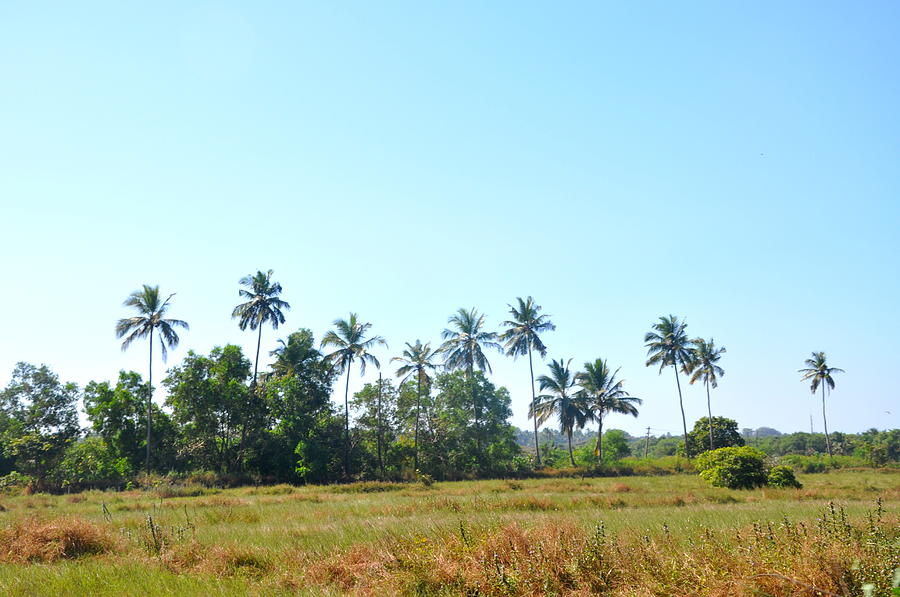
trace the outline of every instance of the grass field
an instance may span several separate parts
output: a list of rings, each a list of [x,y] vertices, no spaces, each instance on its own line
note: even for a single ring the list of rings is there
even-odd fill
[[[696,476],[643,477],[437,483],[431,486],[376,483],[321,487],[279,486],[225,490],[168,486],[145,492],[91,492],[63,496],[37,495],[0,498],[0,595],[152,595],[411,594],[532,595],[555,594],[673,595],[862,595],[868,583],[874,595],[891,595],[894,569],[900,567],[900,472],[843,472],[802,476],[803,489],[735,491],[708,487]]]

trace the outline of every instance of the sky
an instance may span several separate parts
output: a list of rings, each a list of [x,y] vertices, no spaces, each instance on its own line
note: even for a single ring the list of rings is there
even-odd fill
[[[681,433],[674,374],[645,366],[644,335],[661,315],[685,317],[690,335],[711,338],[728,349],[720,363],[727,373],[712,394],[713,414],[735,418],[741,428],[822,429],[821,400],[797,374],[812,351],[826,351],[830,365],[842,368],[827,404],[829,429],[851,432],[900,427],[896,339],[900,334],[900,4],[893,2],[383,2],[36,3],[0,2],[0,246],[6,278],[0,298],[0,388],[17,362],[46,363],[66,381],[114,380],[121,368],[147,373],[146,347],[140,342],[123,353],[113,331],[126,296],[146,282],[174,295],[169,315],[191,323],[165,366],[177,365],[187,353],[235,342],[253,359],[256,337],[231,319],[241,276],[272,268],[291,306],[284,327],[263,330],[261,368],[279,339],[304,326],[321,338],[335,320],[356,311],[390,346],[375,352],[389,377],[396,370],[389,361],[417,338],[437,345],[448,318],[456,309],[476,307],[495,331],[517,297],[533,296],[558,327],[544,336],[549,358],[572,359],[573,368],[602,356],[626,379],[626,389],[644,400],[638,419],[612,414],[604,425],[637,434]],[[489,353],[493,382],[511,390],[514,425],[530,428],[528,362]],[[706,413],[704,389],[684,384],[687,425]],[[351,391],[378,374],[371,368],[364,379],[353,371]]]

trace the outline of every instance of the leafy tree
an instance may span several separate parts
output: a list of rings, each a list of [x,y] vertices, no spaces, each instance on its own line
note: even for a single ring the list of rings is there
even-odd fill
[[[141,430],[146,429],[146,412],[143,406],[143,395],[146,387],[138,373],[120,371],[118,381],[114,387],[108,382],[89,382],[83,392],[84,409],[95,433],[103,439],[116,458],[126,458],[129,470],[137,470],[141,467],[145,449],[145,441],[141,436]],[[174,446],[176,431],[168,415],[153,403],[152,410],[156,433],[157,448],[152,455],[152,465],[158,470],[167,470],[176,466]]]
[[[525,300],[517,296],[518,307],[509,306],[512,319],[501,322],[501,326],[509,328],[499,336],[499,340],[504,343],[506,355],[516,358],[527,354],[529,361],[530,380],[532,397],[531,408],[535,407],[537,401],[534,386],[534,378],[532,358],[532,350],[536,350],[540,355],[542,359],[546,357],[547,350],[539,335],[544,332],[555,330],[555,326],[549,319],[549,315],[539,313],[543,309],[533,301],[531,295]],[[541,466],[537,419],[534,418],[534,440],[536,465]]]
[[[588,406],[584,397],[577,395],[573,390],[575,383],[575,377],[570,370],[571,359],[564,363],[562,359],[550,361],[550,375],[542,375],[538,377],[539,388],[550,393],[538,396],[539,401],[529,409],[529,417],[535,417],[539,424],[543,424],[552,416],[556,416],[559,421],[560,431],[566,434],[570,461],[572,466],[576,466],[572,449],[572,433],[575,428],[582,429],[589,419]]]
[[[70,445],[67,449],[59,465],[55,468],[53,475],[55,482],[58,486],[77,490],[87,488],[105,488],[122,483],[134,472],[127,459],[118,455],[115,449],[98,436],[90,436]]]
[[[153,332],[158,331],[161,355],[165,363],[167,356],[167,348],[176,348],[179,342],[179,337],[175,330],[176,326],[189,330],[188,324],[181,320],[164,318],[174,293],[169,295],[165,300],[161,300],[158,285],[154,287],[144,284],[141,290],[134,291],[124,302],[123,306],[135,309],[139,315],[117,321],[116,330],[117,338],[125,338],[122,344],[122,351],[126,350],[134,340],[149,337],[149,359],[146,406],[147,417],[146,422],[146,449],[145,470],[150,473],[152,416],[152,393]]]
[[[713,419],[711,412],[710,387],[717,388],[718,378],[724,376],[724,370],[717,364],[722,354],[726,352],[725,347],[716,347],[713,338],[708,341],[701,338],[693,339],[692,356],[693,366],[690,381],[691,385],[702,380],[706,388],[709,421]],[[713,426],[709,426],[709,450],[714,449]]]
[[[690,448],[691,453],[698,454],[705,451],[702,446],[707,443],[708,439],[712,434],[714,445],[720,447],[741,446],[745,445],[745,440],[738,430],[738,423],[732,419],[718,416],[712,418],[712,426],[709,418],[703,417],[696,421],[693,429],[689,434],[687,444]]]
[[[272,366],[273,374],[279,378],[290,377],[306,370],[307,366],[321,361],[322,355],[314,346],[314,338],[311,330],[303,328],[289,335],[287,341],[278,339],[279,347],[269,352],[276,359]]]
[[[239,295],[249,300],[238,305],[233,309],[232,318],[239,318],[239,327],[243,332],[249,326],[251,330],[258,330],[258,338],[256,356],[254,363],[252,386],[256,386],[259,356],[261,341],[262,324],[270,322],[274,330],[286,321],[282,310],[290,310],[290,304],[279,298],[283,287],[278,283],[270,280],[274,272],[270,269],[265,273],[259,271],[255,274],[245,276],[239,280],[240,285],[247,287],[239,289]]]
[[[380,336],[374,336],[366,340],[366,334],[373,324],[360,321],[356,313],[350,313],[349,320],[337,319],[333,323],[336,329],[326,333],[321,342],[321,347],[331,347],[337,349],[325,357],[339,373],[347,372],[347,378],[345,388],[345,421],[344,474],[349,474],[350,443],[349,408],[349,382],[350,370],[354,361],[358,360],[360,364],[360,376],[364,375],[367,362],[380,369],[380,364],[378,360],[370,351],[377,344],[387,347],[386,341]]]
[[[739,447],[732,446],[720,448],[705,452],[696,459],[695,465],[699,472],[700,476],[714,486],[735,489],[749,489],[766,485],[767,481],[767,475],[765,469],[765,454],[757,449],[745,446]]]
[[[625,380],[616,380],[619,369],[612,373],[605,360],[598,358],[593,363],[585,362],[584,366],[585,370],[576,374],[575,379],[582,389],[578,396],[586,404],[588,420],[598,422],[598,433],[595,454],[598,462],[602,462],[603,418],[610,413],[615,413],[631,415],[637,418],[638,412],[636,405],[642,404],[642,400],[629,394],[623,387]]]
[[[602,435],[603,452],[611,463],[631,455],[631,450],[628,440],[628,436],[624,431],[616,429],[610,429]]]
[[[526,458],[523,463],[521,452],[515,441],[515,428],[507,422],[511,415],[509,394],[505,387],[496,388],[480,371],[474,372],[471,378],[467,378],[463,370],[439,374],[434,382],[436,392],[433,398],[426,396],[422,402],[428,402],[427,414],[423,419],[424,427],[420,447],[420,471],[439,479],[471,478],[478,475],[500,475],[516,473],[529,462]],[[473,393],[482,406],[481,426],[476,430],[473,425],[473,413],[470,406]]]
[[[770,487],[785,488],[794,488],[798,489],[802,488],[802,484],[796,479],[793,469],[789,466],[783,465],[779,465],[771,468],[768,473],[767,479],[767,483]]]
[[[689,374],[692,367],[691,343],[686,334],[686,324],[673,315],[666,317],[660,317],[658,322],[652,325],[652,330],[644,336],[645,345],[648,349],[646,367],[658,365],[660,375],[664,368],[671,365],[675,371],[685,442],[688,435],[678,372],[679,366],[685,374]],[[690,457],[690,451],[686,454]]]
[[[407,342],[401,357],[394,357],[391,361],[398,361],[401,365],[396,372],[397,377],[401,379],[401,385],[415,375],[417,386],[414,433],[414,470],[418,470],[418,443],[421,414],[421,397],[423,385],[427,390],[430,386],[431,378],[428,373],[436,371],[438,365],[433,362],[437,352],[430,349],[430,343],[423,344],[417,339],[415,345],[411,345]]]
[[[835,367],[829,367],[826,360],[826,356],[824,352],[821,351],[817,352],[812,352],[812,358],[805,360],[806,368],[797,371],[802,374],[801,381],[811,380],[811,393],[814,394],[821,384],[822,390],[822,401],[823,423],[825,432],[826,444],[829,455],[829,457],[833,456],[831,443],[829,438],[825,406],[826,388],[832,389],[836,386],[831,374],[838,373],[843,373],[843,370]]]
[[[399,390],[388,381],[379,378],[378,382],[365,385],[359,392],[355,393],[352,403],[356,411],[361,411],[356,420],[356,430],[365,456],[374,455],[364,467],[365,470],[377,470],[379,478],[386,478],[388,469],[393,474],[398,472],[402,463],[400,459],[402,448],[397,445],[399,424],[398,410]]]
[[[483,347],[503,350],[497,342],[497,333],[484,331],[485,319],[474,307],[468,311],[461,308],[447,320],[452,328],[445,328],[441,334],[444,341],[437,351],[445,355],[444,367],[448,370],[464,370],[467,379],[473,379],[475,369],[491,373],[490,364],[483,352]],[[481,415],[481,410],[474,384],[472,390],[472,402],[476,432],[476,447],[480,448],[481,441],[479,432]]]
[[[243,469],[250,444],[259,438],[265,423],[265,402],[246,385],[250,374],[250,363],[237,345],[214,348],[207,358],[191,351],[181,365],[173,368],[164,382],[169,390],[168,405],[172,408],[173,418],[181,426],[186,442],[185,451],[191,455],[195,465],[228,473]]]
[[[3,422],[2,436],[0,440],[6,457],[12,460],[16,471],[32,476],[39,488],[62,457],[66,449],[80,434],[77,411],[78,388],[74,383],[63,383],[45,364],[39,368],[27,363],[20,362],[15,366],[10,383],[0,395],[0,410]]]

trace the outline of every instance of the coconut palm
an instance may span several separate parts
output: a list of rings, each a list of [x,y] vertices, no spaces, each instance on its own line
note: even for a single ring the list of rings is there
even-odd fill
[[[825,432],[826,441],[829,457],[832,457],[832,451],[827,426],[827,422],[825,406],[826,385],[830,391],[836,386],[831,374],[838,373],[844,373],[843,369],[827,366],[825,352],[812,352],[812,358],[806,360],[805,363],[807,367],[798,371],[803,374],[801,378],[802,381],[811,380],[811,393],[815,394],[820,384],[822,388],[822,403],[823,421]]]
[[[570,369],[571,358],[564,363],[561,359],[551,361],[549,365],[551,375],[542,375],[537,378],[540,389],[550,393],[538,395],[538,401],[529,408],[529,417],[535,418],[539,424],[543,424],[552,416],[556,415],[559,421],[560,431],[566,435],[568,440],[568,450],[572,467],[576,466],[574,460],[572,442],[572,435],[575,428],[582,429],[588,420],[588,411],[584,399],[572,391],[575,385],[575,378]]]
[[[619,370],[611,372],[605,360],[598,358],[593,363],[585,362],[583,371],[576,374],[576,381],[582,389],[579,393],[587,408],[588,420],[598,422],[598,434],[595,452],[598,462],[602,462],[602,444],[603,422],[605,416],[610,413],[628,414],[637,417],[638,413],[636,406],[642,404],[642,400],[629,394],[623,387],[625,380],[615,380]]]
[[[400,383],[402,384],[409,380],[412,376],[416,376],[417,386],[416,415],[414,437],[414,470],[418,471],[418,442],[420,419],[420,411],[422,391],[423,386],[427,388],[431,382],[429,371],[433,372],[439,366],[433,362],[437,351],[430,349],[430,343],[423,344],[417,339],[414,345],[406,343],[406,347],[401,356],[391,359],[402,364],[396,371],[397,378],[402,378]]]
[[[708,410],[709,434],[710,450],[714,450],[710,393],[710,387],[717,388],[718,378],[724,376],[724,370],[717,364],[722,354],[726,352],[725,347],[716,347],[713,338],[708,341],[701,338],[697,338],[692,341],[692,359],[693,365],[692,374],[689,381],[693,384],[702,379],[706,387]]]
[[[252,385],[256,386],[261,339],[262,324],[269,321],[274,329],[286,321],[282,311],[290,309],[289,303],[278,298],[282,291],[281,285],[271,280],[273,270],[269,269],[266,273],[259,271],[255,274],[246,276],[240,279],[239,283],[247,288],[239,290],[239,295],[249,301],[238,305],[233,309],[232,318],[239,318],[239,326],[242,331],[249,326],[251,330],[259,330]]]
[[[464,369],[467,381],[472,382],[475,367],[482,371],[491,372],[490,364],[485,355],[482,347],[492,348],[502,350],[501,346],[496,342],[497,333],[484,331],[485,319],[474,307],[468,311],[461,308],[449,318],[448,322],[453,329],[445,328],[441,335],[444,341],[437,351],[445,355],[444,367],[449,370]],[[480,423],[480,406],[477,401],[474,382],[472,385],[472,396],[475,421],[477,447],[480,452],[480,435],[478,431]]]
[[[270,352],[270,356],[275,357],[275,361],[272,365],[273,375],[281,378],[293,376],[307,364],[321,357],[321,353],[314,348],[314,343],[312,332],[307,329],[302,329],[289,335],[287,341],[278,338],[279,346]]]
[[[532,297],[528,296],[524,302],[521,297],[517,297],[518,307],[509,306],[512,320],[503,321],[500,325],[509,328],[499,336],[499,340],[505,343],[506,355],[516,358],[528,354],[532,399],[532,408],[536,402],[532,356],[532,350],[536,350],[542,358],[546,357],[546,348],[538,335],[543,332],[555,330],[555,326],[549,319],[549,315],[539,315],[542,308],[533,301]],[[534,436],[536,465],[541,466],[537,419],[534,419]]]
[[[360,376],[364,375],[367,362],[380,370],[380,364],[378,360],[370,351],[376,344],[387,347],[387,343],[381,336],[365,337],[372,324],[360,321],[356,313],[350,313],[348,320],[338,319],[332,322],[336,329],[326,333],[321,342],[321,348],[331,347],[337,349],[324,357],[338,373],[347,372],[347,378],[345,388],[345,419],[344,474],[348,473],[350,447],[348,398],[350,370],[354,361],[358,360],[360,364]]]
[[[685,374],[689,374],[692,365],[691,343],[686,334],[686,322],[680,321],[674,314],[667,317],[660,317],[658,322],[652,325],[652,330],[644,336],[645,345],[648,349],[648,359],[645,366],[659,365],[659,373],[661,374],[664,368],[671,365],[675,373],[684,432],[685,452],[690,457],[689,448],[687,440],[687,430],[678,370],[679,366]]]
[[[152,395],[153,331],[158,330],[161,353],[164,363],[167,357],[167,348],[175,348],[179,342],[179,338],[174,328],[179,327],[190,329],[185,321],[174,319],[165,319],[164,316],[170,305],[170,301],[174,294],[170,294],[164,301],[160,299],[159,286],[152,287],[144,284],[141,290],[133,291],[122,305],[137,310],[138,315],[121,319],[116,324],[116,338],[125,337],[121,350],[126,350],[135,339],[149,337],[149,362],[147,403],[146,471],[150,472]]]

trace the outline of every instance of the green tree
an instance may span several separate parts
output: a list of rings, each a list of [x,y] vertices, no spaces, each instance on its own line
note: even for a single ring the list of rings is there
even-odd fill
[[[272,366],[273,373],[277,378],[291,377],[305,370],[308,365],[321,361],[322,355],[314,346],[314,339],[311,330],[303,328],[289,335],[287,341],[278,339],[279,347],[269,352],[276,359]]]
[[[829,455],[829,457],[833,456],[832,449],[827,427],[827,422],[825,405],[826,393],[826,385],[829,390],[834,389],[835,385],[832,375],[835,373],[844,373],[842,369],[828,366],[825,353],[821,351],[817,352],[812,352],[812,358],[805,360],[806,368],[797,371],[802,374],[801,381],[811,380],[811,393],[814,395],[821,384],[822,390],[822,401],[823,423],[825,432],[826,444]]]
[[[529,417],[537,418],[538,424],[542,424],[554,415],[558,418],[560,431],[566,435],[568,442],[568,449],[571,466],[576,466],[573,454],[572,441],[572,435],[575,428],[582,429],[588,420],[588,406],[584,397],[572,392],[575,385],[575,378],[570,369],[571,358],[565,363],[561,360],[551,360],[549,367],[551,375],[542,375],[538,377],[538,383],[541,390],[550,392],[539,396],[539,401],[529,409]]]
[[[68,447],[61,461],[53,473],[55,484],[61,487],[78,491],[88,488],[106,488],[121,484],[134,472],[127,459],[118,455],[115,449],[99,437],[91,436],[74,443]]]
[[[77,411],[78,387],[73,383],[63,383],[45,364],[39,368],[27,363],[20,362],[15,366],[10,383],[0,395],[0,411],[5,427],[0,438],[6,457],[12,459],[16,471],[32,476],[39,488],[62,457],[66,449],[80,434]]]
[[[612,372],[604,359],[598,358],[593,363],[585,362],[583,371],[576,374],[575,379],[582,389],[579,393],[579,398],[583,400],[586,407],[588,420],[598,422],[598,433],[595,453],[598,463],[602,462],[603,419],[608,413],[614,413],[630,415],[637,417],[638,413],[636,406],[642,404],[642,400],[629,394],[624,388],[624,380],[615,380],[619,370]]]
[[[746,446],[739,447],[734,446],[720,448],[705,452],[696,459],[695,464],[701,478],[709,482],[712,486],[734,489],[750,489],[757,487],[765,486],[767,482],[767,474],[765,470],[765,454],[757,449]]]
[[[121,319],[116,323],[116,338],[125,338],[122,344],[122,351],[126,350],[134,340],[149,337],[149,367],[147,387],[146,410],[147,414],[145,471],[150,472],[152,419],[152,394],[153,332],[158,331],[161,355],[165,363],[167,356],[167,348],[176,348],[179,342],[179,337],[175,330],[176,326],[189,330],[188,324],[181,320],[164,318],[174,293],[169,295],[165,300],[161,300],[158,285],[154,287],[144,284],[141,290],[134,291],[124,302],[123,306],[135,309],[139,315]]]
[[[239,288],[239,295],[249,300],[238,305],[233,309],[232,318],[239,318],[239,327],[243,332],[249,326],[251,330],[258,330],[258,339],[253,372],[252,387],[256,386],[259,356],[261,341],[262,324],[270,322],[274,330],[286,321],[282,310],[290,310],[290,304],[279,298],[283,287],[278,283],[271,280],[274,271],[270,269],[265,273],[259,271],[255,274],[248,275],[240,279],[239,283],[247,288]]]
[[[693,384],[702,380],[706,388],[709,420],[713,420],[711,412],[710,386],[716,389],[718,382],[718,378],[724,376],[724,371],[718,364],[722,354],[726,352],[725,347],[716,347],[712,338],[708,342],[702,338],[697,338],[692,341],[692,374],[689,381]],[[714,442],[712,426],[709,427],[709,450],[714,449]]]
[[[383,380],[379,374],[379,380],[375,383],[366,384],[360,391],[355,393],[351,404],[359,414],[356,418],[355,430],[364,455],[368,457],[368,461],[363,470],[376,470],[380,479],[386,478],[388,469],[393,474],[397,473],[400,467],[399,452],[402,452],[397,445],[398,431],[398,406],[399,390],[388,380]]]
[[[145,450],[145,441],[141,436],[141,431],[146,428],[146,412],[143,405],[145,385],[137,372],[120,371],[117,383],[113,386],[108,382],[89,382],[83,392],[84,409],[92,426],[93,432],[99,435],[114,453],[116,458],[126,458],[129,470],[138,470],[142,467]],[[157,470],[170,469],[175,466],[175,430],[168,414],[152,403],[152,417],[155,422],[156,449],[152,455],[151,466]]]
[[[230,473],[242,470],[247,459],[250,445],[257,440],[265,425],[265,405],[263,399],[248,387],[247,382],[250,377],[250,363],[237,345],[214,348],[208,357],[190,352],[181,365],[172,368],[164,382],[169,390],[167,403],[172,409],[173,418],[181,426],[186,444],[184,450],[192,456],[194,466]]]
[[[547,350],[539,335],[544,332],[555,330],[555,326],[546,314],[540,314],[542,307],[536,304],[530,295],[524,300],[517,296],[518,307],[509,306],[512,319],[501,322],[501,326],[509,328],[499,336],[499,340],[504,343],[506,355],[516,358],[527,354],[529,362],[530,382],[532,396],[531,407],[534,408],[536,401],[532,356],[532,351],[536,350],[540,355],[542,359],[546,357]],[[534,430],[535,462],[538,467],[541,465],[537,419],[534,419]]]
[[[358,360],[360,364],[360,376],[364,375],[367,362],[380,369],[380,364],[377,358],[370,352],[375,345],[381,345],[387,347],[386,341],[380,336],[376,336],[366,339],[366,334],[373,324],[360,321],[356,313],[350,313],[348,320],[338,319],[332,322],[336,329],[326,333],[321,342],[321,348],[329,347],[337,349],[325,357],[339,373],[347,372],[347,378],[345,388],[345,423],[344,470],[345,476],[349,474],[350,442],[349,409],[349,382],[350,370],[354,361]]]
[[[406,343],[406,348],[400,357],[395,357],[391,360],[402,364],[396,371],[396,376],[403,379],[399,383],[403,384],[413,376],[416,378],[417,390],[414,431],[414,470],[418,471],[418,449],[422,388],[430,388],[431,378],[428,373],[436,371],[437,364],[433,362],[437,352],[430,348],[430,343],[423,344],[417,339],[414,345]]]
[[[491,373],[491,367],[483,351],[483,347],[503,350],[497,342],[497,333],[484,331],[485,319],[474,307],[468,311],[462,308],[448,318],[451,328],[445,328],[441,334],[443,342],[438,351],[445,356],[444,366],[448,370],[464,370],[467,379],[472,380],[475,369]],[[472,403],[474,414],[474,423],[476,431],[476,446],[480,449],[481,442],[479,428],[480,428],[481,410],[474,385],[472,391]]]
[[[696,421],[693,430],[689,433],[687,445],[689,446],[691,453],[698,454],[705,451],[703,447],[711,434],[713,438],[713,444],[719,448],[745,445],[745,440],[738,430],[738,423],[734,420],[729,418],[716,416],[711,419],[711,426],[709,417],[703,417]]]
[[[688,434],[678,371],[679,366],[685,374],[689,374],[692,367],[691,343],[686,334],[686,324],[673,315],[666,317],[660,317],[658,322],[652,325],[652,330],[644,336],[645,345],[648,349],[646,367],[658,365],[660,375],[664,368],[671,365],[675,371],[685,442]]]
[[[603,434],[602,441],[604,448],[604,452],[609,462],[614,462],[631,455],[631,448],[629,447],[628,436],[624,431],[617,429],[610,429]]]

